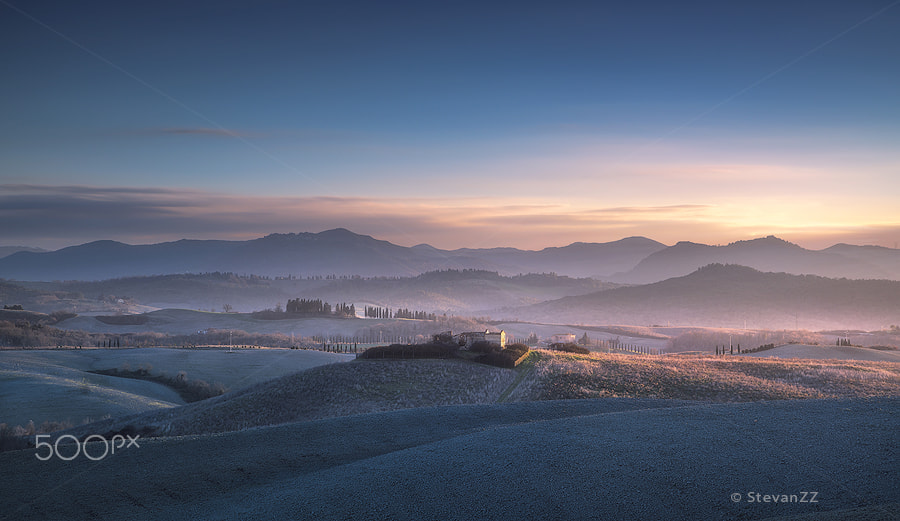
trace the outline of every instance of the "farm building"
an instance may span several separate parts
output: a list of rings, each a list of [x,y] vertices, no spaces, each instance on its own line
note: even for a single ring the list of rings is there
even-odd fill
[[[486,330],[482,332],[466,332],[452,335],[453,341],[459,345],[462,349],[467,349],[477,342],[486,342],[498,345],[502,348],[506,346],[507,337],[505,331],[493,332]]]
[[[552,344],[557,344],[576,343],[576,335],[572,333],[566,333],[564,334],[556,334],[552,335],[549,342]]]

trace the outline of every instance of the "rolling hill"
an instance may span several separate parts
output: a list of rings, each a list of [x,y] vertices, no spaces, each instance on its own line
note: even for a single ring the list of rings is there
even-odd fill
[[[744,266],[713,264],[702,268],[689,275],[651,284],[621,288],[579,296],[568,297],[510,311],[510,318],[548,322],[590,324],[660,324],[777,329],[855,329],[876,330],[900,322],[900,281],[831,279],[819,276],[761,272]]]
[[[32,252],[37,253],[46,252],[47,250],[40,248],[36,248],[20,246],[0,246],[0,258],[2,258],[13,254],[22,251]]]
[[[96,463],[87,459],[36,461],[34,450],[1,453],[0,464],[13,476],[0,500],[0,507],[14,519],[161,519],[198,521],[208,519],[376,519],[517,520],[525,513],[537,519],[726,519],[804,521],[812,519],[895,519],[900,510],[900,493],[895,483],[898,421],[896,398],[851,400],[815,400],[691,405],[655,400],[614,401],[606,400],[462,405],[405,410],[295,423],[216,435],[153,439],[141,437],[139,445]],[[817,503],[748,502],[748,493],[799,494],[801,490],[817,491]]]
[[[226,304],[236,311],[245,312],[273,308],[294,298],[320,298],[332,303],[344,302],[392,308],[405,308],[441,313],[471,313],[482,310],[527,305],[571,295],[578,295],[619,286],[587,278],[578,279],[550,274],[536,274],[508,276],[481,270],[444,270],[411,277],[395,277],[328,279],[273,279],[229,273],[182,274],[121,278],[102,281],[29,282],[12,283],[0,281],[0,303],[22,305],[27,309],[48,312],[63,309],[83,314],[106,313],[129,313],[149,311],[141,308],[181,308],[222,310]]]
[[[130,245],[112,241],[98,241],[49,252],[18,251],[0,259],[0,278],[24,281],[92,280],[172,274],[226,272],[274,277],[300,277],[337,275],[408,277],[431,271],[454,269],[471,269],[493,271],[506,275],[525,273],[554,273],[575,277],[589,277],[631,284],[649,283],[687,274],[710,263],[742,264],[764,271],[810,274],[840,278],[900,280],[900,250],[880,247],[839,244],[823,250],[808,250],[772,236],[720,246],[681,242],[671,247],[643,237],[631,237],[608,243],[577,243],[535,251],[500,247],[496,248],[443,250],[424,244],[407,248],[341,228],[317,233],[273,234],[249,241],[188,240],[146,245]]]
[[[147,245],[129,245],[113,241],[98,241],[44,253],[21,251],[0,259],[0,278],[21,280],[103,280],[113,278],[181,273],[230,272],[270,276],[349,275],[372,276],[412,276],[429,271],[449,269],[486,269],[508,274],[535,272],[554,272],[579,276],[597,276],[627,269],[664,245],[645,238],[630,238],[610,243],[594,244],[577,243],[563,248],[549,248],[539,251],[527,251],[510,248],[443,250],[424,245],[405,247],[341,229],[318,233],[274,234],[248,241],[187,240]]]
[[[773,236],[746,241],[740,241],[723,246],[712,246],[688,242],[680,242],[675,245],[650,254],[629,271],[615,276],[612,280],[635,284],[644,284],[686,275],[703,266],[714,263],[744,265],[761,271],[819,275],[826,277],[836,278],[900,280],[900,250],[873,246],[836,245],[823,250],[809,250]]]

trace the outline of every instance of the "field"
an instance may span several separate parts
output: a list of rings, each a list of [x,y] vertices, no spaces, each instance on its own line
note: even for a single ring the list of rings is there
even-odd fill
[[[701,355],[636,356],[619,354],[594,354],[586,355],[553,353],[542,355],[530,379],[524,386],[532,388],[525,394],[531,398],[545,400],[614,397],[627,397],[705,400],[721,402],[813,398],[858,398],[900,395],[900,363],[832,360],[783,359],[764,359],[732,356],[720,357]]]
[[[169,395],[171,402],[116,410],[92,410],[95,419],[106,414],[114,416],[74,430],[82,435],[97,430],[118,430],[130,425],[161,435],[193,435],[232,431],[260,426],[419,407],[595,398],[637,398],[724,402],[824,398],[865,398],[900,395],[900,363],[682,355],[646,356],[598,353],[583,355],[537,350],[516,370],[502,369],[462,360],[357,360],[349,363],[324,365],[334,361],[352,360],[353,356],[299,350],[243,350],[230,353],[219,350],[145,349],[71,352],[5,352],[19,360],[31,359],[37,366],[60,355],[54,370],[67,365],[70,371],[120,367],[125,359],[133,367],[155,360],[154,370],[172,374],[180,369],[210,382],[221,382],[232,391],[222,396],[173,408],[181,403],[171,390],[157,384],[109,377],[115,386],[144,385]],[[22,419],[25,410],[35,422],[67,419],[65,401],[30,403],[43,393],[10,392],[8,417]],[[93,395],[73,393],[73,404],[81,403]],[[123,413],[148,411],[123,419]],[[12,425],[22,422],[3,420]]]
[[[889,519],[900,513],[900,493],[895,485],[900,432],[900,363],[847,360],[790,359],[697,355],[569,354],[537,350],[515,369],[490,367],[463,360],[352,360],[350,356],[297,350],[240,350],[129,349],[113,350],[0,352],[3,374],[79,375],[90,369],[150,363],[163,372],[181,370],[231,386],[231,393],[182,406],[174,401],[111,413],[111,417],[58,433],[79,437],[114,432],[140,432],[140,446],[99,460],[37,461],[35,448],[0,453],[0,465],[20,478],[9,483],[0,502],[1,511],[16,519],[231,519],[254,518],[382,519],[517,519],[523,515],[578,518],[757,519],[802,515]],[[815,490],[819,503],[753,504],[746,500],[755,493],[796,494]],[[18,385],[3,385],[19,409],[44,405],[56,417],[81,398],[61,395],[57,404],[30,404]],[[109,377],[91,384],[119,391],[119,385],[157,384]],[[32,388],[39,395],[63,384],[50,379],[46,389]],[[150,390],[135,388],[130,393],[148,399]]]
[[[93,332],[120,333],[137,332],[156,332],[174,334],[192,334],[198,331],[211,329],[226,330],[231,329],[245,331],[249,333],[285,333],[289,335],[291,331],[311,335],[345,335],[350,334],[363,327],[375,325],[380,321],[369,319],[349,319],[325,317],[308,317],[280,320],[266,320],[254,318],[248,314],[208,312],[183,309],[164,309],[141,315],[147,319],[145,324],[123,325],[107,324],[92,316],[80,316],[60,322],[56,327]]]
[[[117,349],[0,351],[0,424],[23,425],[30,420],[39,425],[46,421],[67,421],[77,425],[87,418],[100,419],[108,415],[115,417],[185,404],[176,392],[157,383],[93,374],[88,371],[110,369],[152,367],[151,372],[174,376],[183,370],[188,378],[223,384],[227,389],[238,389],[314,366],[352,359],[353,356],[319,352],[276,349],[232,350],[215,349],[205,350],[144,348],[140,349]]]
[[[0,509],[12,519],[169,519],[173,520],[238,519],[523,519],[766,519],[805,515],[825,519],[897,519],[900,492],[896,483],[898,437],[897,398],[862,400],[804,400],[734,404],[687,404],[673,400],[610,399],[420,408],[285,424],[216,435],[142,439],[140,444],[95,463],[86,459],[37,461],[32,450],[0,453],[0,466],[17,477],[5,484]],[[753,493],[796,495],[794,503],[748,502]],[[816,492],[816,503],[799,502],[803,492]]]
[[[758,357],[815,359],[824,360],[847,360],[900,362],[900,350],[880,350],[850,346],[831,346],[794,344],[781,346],[771,349],[753,353],[749,353],[743,356]]]

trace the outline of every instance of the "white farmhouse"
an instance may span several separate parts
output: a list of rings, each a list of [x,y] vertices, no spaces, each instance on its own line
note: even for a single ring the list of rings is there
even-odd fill
[[[572,333],[565,333],[563,334],[555,334],[550,337],[550,344],[558,344],[575,343],[576,341],[576,335]]]
[[[467,349],[477,342],[486,342],[497,345],[501,348],[506,347],[507,337],[505,331],[493,332],[486,330],[485,331],[460,333],[452,336],[454,342],[458,344],[463,349]]]

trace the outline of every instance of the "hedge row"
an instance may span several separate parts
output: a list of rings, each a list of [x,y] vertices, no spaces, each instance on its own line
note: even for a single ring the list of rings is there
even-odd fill
[[[163,374],[154,375],[150,373],[150,369],[142,368],[136,370],[124,369],[95,370],[89,372],[97,374],[150,381],[164,385],[176,391],[185,402],[190,403],[210,398],[224,394],[228,390],[220,383],[210,384],[203,380],[188,380],[185,372],[181,371],[174,377]]]
[[[582,354],[589,354],[590,350],[585,347],[572,343],[555,343],[550,345],[550,349],[564,352]]]
[[[388,346],[379,346],[368,349],[359,355],[359,358],[366,359],[406,359],[429,358],[453,358],[459,347],[451,345],[427,344],[416,344],[412,345],[402,344],[392,344]]]
[[[524,358],[529,351],[528,345],[520,344],[512,344],[507,346],[501,351],[488,352],[477,359],[478,362],[504,368],[515,368]]]

